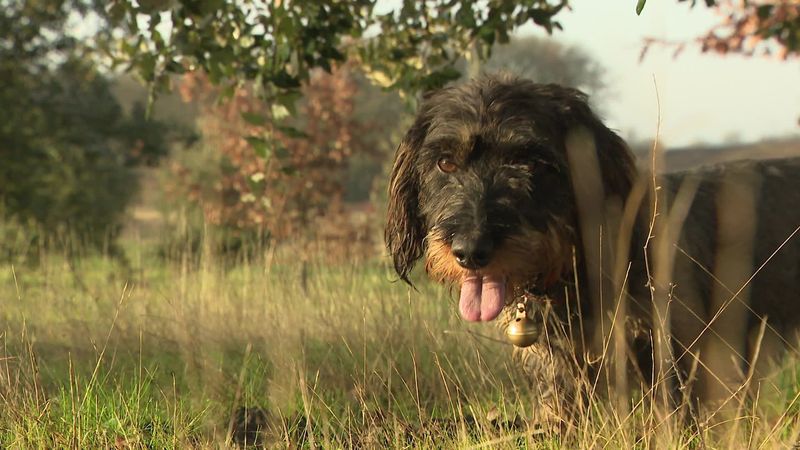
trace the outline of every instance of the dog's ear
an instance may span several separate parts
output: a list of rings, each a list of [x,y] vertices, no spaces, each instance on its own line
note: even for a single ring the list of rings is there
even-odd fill
[[[562,122],[566,127],[565,132],[567,136],[579,134],[581,128],[589,131],[594,141],[593,146],[596,150],[597,159],[605,197],[617,197],[624,201],[630,192],[636,172],[635,162],[632,154],[624,140],[613,131],[607,127],[603,123],[590,108],[586,94],[574,89],[564,88],[558,101],[561,112]]]
[[[401,279],[410,284],[408,276],[416,261],[423,255],[425,234],[424,223],[419,211],[420,175],[416,166],[417,156],[426,134],[427,126],[425,122],[418,118],[416,122],[409,130],[397,148],[389,183],[387,221],[385,231],[385,241],[388,249],[393,259],[395,269]]]

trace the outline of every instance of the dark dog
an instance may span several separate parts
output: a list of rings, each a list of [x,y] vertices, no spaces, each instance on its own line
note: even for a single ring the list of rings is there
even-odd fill
[[[680,386],[701,404],[719,404],[736,397],[743,383],[765,379],[772,361],[780,356],[800,318],[800,239],[791,239],[800,223],[800,161],[748,162],[671,175],[658,182],[650,175],[640,175],[625,141],[603,125],[588,106],[586,96],[577,90],[496,75],[434,92],[423,99],[416,120],[399,145],[390,180],[388,218],[385,236],[398,275],[407,282],[415,262],[424,257],[427,274],[434,280],[460,287],[460,315],[468,321],[491,321],[500,315],[504,307],[526,299],[539,317],[561,330],[562,339],[548,338],[518,353],[540,392],[558,391],[561,402],[574,400],[575,369],[566,367],[573,363],[591,377],[599,376],[596,362],[612,354],[627,367],[606,375],[619,390],[632,366],[649,384]]]

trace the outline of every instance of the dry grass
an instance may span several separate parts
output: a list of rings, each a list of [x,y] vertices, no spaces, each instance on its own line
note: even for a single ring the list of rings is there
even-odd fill
[[[299,263],[291,253],[274,257],[272,267],[249,263],[225,270],[211,261],[202,261],[198,268],[148,261],[133,280],[123,279],[112,261],[92,258],[78,262],[76,280],[63,258],[48,256],[38,268],[4,265],[0,271],[0,321],[5,350],[0,361],[0,443],[7,447],[54,446],[104,447],[117,438],[151,439],[141,428],[154,421],[169,424],[162,437],[211,445],[224,442],[231,412],[239,406],[258,406],[291,425],[298,415],[305,417],[317,442],[356,439],[367,425],[379,419],[382,426],[395,422],[408,428],[437,417],[479,416],[500,397],[517,398],[518,383],[509,367],[503,345],[468,335],[442,290],[414,291],[394,282],[386,266],[369,262],[331,266],[313,262]]]
[[[38,267],[7,265],[0,267],[0,330],[4,350],[0,354],[0,448],[218,448],[232,445],[228,431],[240,407],[259,408],[268,415],[265,445],[278,447],[501,448],[654,448],[668,436],[672,448],[715,446],[717,436],[708,429],[689,426],[672,414],[659,422],[640,394],[630,399],[628,416],[619,417],[608,401],[594,398],[580,424],[564,434],[543,433],[523,418],[535,416],[523,377],[510,360],[510,350],[493,327],[467,325],[459,320],[451,293],[423,282],[414,291],[395,281],[385,261],[353,261],[335,266],[316,261],[313,252],[301,255],[286,249],[267,258],[272,264],[246,263],[227,268],[206,256],[196,265],[167,263],[132,252],[137,274],[125,277],[113,262],[99,257],[83,259],[71,268],[61,256],[45,255]],[[765,423],[746,410],[736,442],[754,448],[787,448],[797,442],[796,397],[797,378],[793,364],[783,374],[786,396],[775,408],[784,413],[779,422]]]

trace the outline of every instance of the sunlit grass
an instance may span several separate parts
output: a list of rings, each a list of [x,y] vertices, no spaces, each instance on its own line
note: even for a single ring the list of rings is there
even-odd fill
[[[111,259],[95,256],[68,264],[62,256],[45,254],[37,266],[4,264],[0,269],[0,317],[3,351],[0,355],[0,445],[4,448],[188,448],[216,448],[233,445],[229,431],[240,408],[256,408],[267,416],[263,445],[282,447],[499,448],[648,448],[663,443],[664,430],[686,430],[668,435],[674,448],[709,446],[714,433],[673,421],[666,425],[652,420],[648,406],[640,403],[629,417],[616,417],[605,400],[594,400],[581,424],[563,434],[546,434],[524,422],[535,413],[524,377],[511,360],[509,346],[491,339],[501,337],[496,327],[468,325],[458,319],[452,293],[421,281],[414,290],[396,281],[385,260],[370,260],[333,264],[314,255],[286,248],[265,259],[230,266],[207,256],[169,263],[147,254],[136,255],[132,272]],[[761,423],[741,429],[750,446],[784,447],[797,441],[797,423],[793,411],[776,427]],[[786,370],[787,406],[796,392],[796,371]]]
[[[418,291],[396,282],[383,261],[330,265],[304,255],[302,263],[288,254],[274,257],[272,265],[250,264],[227,267],[206,262],[193,268],[152,259],[129,279],[115,262],[97,256],[71,265],[58,255],[48,255],[38,267],[3,265],[0,275],[0,306],[4,345],[2,385],[4,408],[0,414],[2,443],[9,446],[112,445],[114,440],[166,442],[164,432],[184,443],[225,442],[230,415],[240,406],[259,407],[290,424],[294,417],[308,416],[326,425],[310,428],[337,442],[381,417],[381,426],[394,420],[405,427],[437,417],[453,418],[479,416],[483,410],[517,397],[524,384],[515,374],[504,345],[467,334],[446,291],[421,283]],[[490,327],[478,331],[493,336],[498,332]],[[165,426],[157,432],[151,430],[156,422]]]

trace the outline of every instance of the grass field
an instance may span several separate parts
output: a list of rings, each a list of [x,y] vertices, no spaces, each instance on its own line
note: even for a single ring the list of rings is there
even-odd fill
[[[530,403],[524,379],[511,362],[509,345],[493,340],[501,336],[496,327],[466,325],[458,317],[451,293],[423,282],[415,291],[396,281],[385,260],[350,261],[343,264],[324,263],[311,252],[280,251],[265,261],[226,265],[205,256],[168,263],[135,246],[129,252],[133,269],[127,272],[114,261],[96,255],[70,262],[55,254],[42,255],[37,265],[7,264],[0,266],[0,448],[224,448],[234,445],[230,429],[241,430],[242,416],[265,428],[257,442],[268,447],[313,448],[693,448],[715,447],[713,431],[680,426],[673,417],[658,423],[641,403],[626,417],[616,417],[602,400],[593,401],[586,421],[563,435],[542,434],[524,424],[537,406]],[[800,433],[794,414],[796,375],[792,365],[783,377],[788,389],[780,420],[767,423],[750,417],[745,410],[736,438],[724,435],[719,447],[790,448]]]

